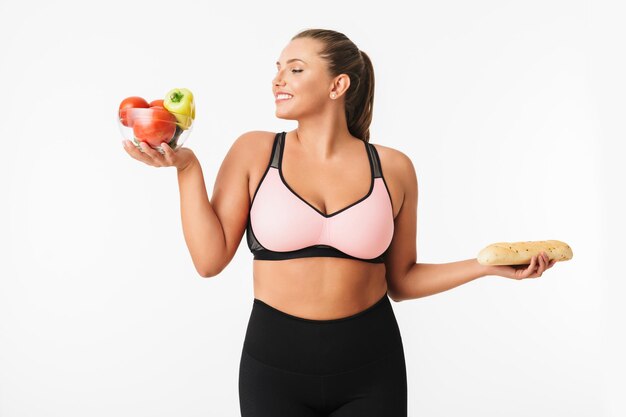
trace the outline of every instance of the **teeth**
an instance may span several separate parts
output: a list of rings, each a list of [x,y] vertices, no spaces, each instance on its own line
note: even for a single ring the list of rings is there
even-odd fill
[[[277,99],[289,99],[293,96],[286,94],[278,94],[277,97]]]

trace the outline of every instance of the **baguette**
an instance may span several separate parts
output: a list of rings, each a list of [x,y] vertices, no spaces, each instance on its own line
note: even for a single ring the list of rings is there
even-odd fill
[[[544,252],[548,255],[549,260],[564,261],[572,259],[573,255],[571,247],[565,243],[557,240],[546,240],[542,241],[504,242],[493,243],[489,245],[481,250],[478,255],[477,260],[481,265],[513,265],[530,264],[532,257]]]

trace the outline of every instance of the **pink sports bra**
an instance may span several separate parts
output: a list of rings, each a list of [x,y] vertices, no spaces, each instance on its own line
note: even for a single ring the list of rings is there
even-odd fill
[[[248,246],[255,259],[268,260],[278,260],[308,257],[337,257],[354,259],[374,263],[383,263],[385,255],[391,243],[394,231],[394,223],[391,197],[382,173],[379,157],[375,147],[363,140],[370,165],[371,177],[370,189],[364,197],[342,209],[327,215],[310,204],[291,189],[284,179],[282,171],[282,161],[286,132],[276,134],[269,163],[255,192],[250,207],[246,232]]]

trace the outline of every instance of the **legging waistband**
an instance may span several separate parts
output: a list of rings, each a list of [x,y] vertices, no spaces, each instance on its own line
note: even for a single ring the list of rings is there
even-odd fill
[[[401,348],[402,342],[397,322],[387,293],[378,302],[362,311],[348,317],[326,320],[313,320],[295,316],[279,310],[258,299],[254,299],[243,348],[251,356],[264,363],[287,371],[319,375],[336,373],[350,370],[374,361]]]

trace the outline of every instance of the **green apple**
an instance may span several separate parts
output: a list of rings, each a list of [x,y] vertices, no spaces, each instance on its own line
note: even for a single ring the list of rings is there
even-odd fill
[[[195,105],[193,95],[191,91],[185,88],[175,88],[167,93],[164,99],[163,105],[169,112],[173,113],[177,120],[177,124],[181,129],[185,130],[190,127],[195,116]]]

